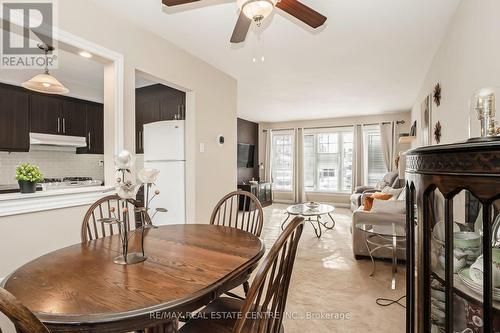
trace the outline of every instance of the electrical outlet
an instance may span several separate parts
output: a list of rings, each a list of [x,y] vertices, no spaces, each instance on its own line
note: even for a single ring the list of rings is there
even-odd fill
[[[99,160],[98,164],[100,167],[104,167],[104,161],[103,160]]]
[[[204,153],[205,151],[205,144],[204,143],[200,143],[199,148],[200,146],[200,153]]]

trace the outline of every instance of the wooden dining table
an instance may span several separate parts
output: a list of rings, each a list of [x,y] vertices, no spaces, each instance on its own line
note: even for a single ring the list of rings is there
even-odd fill
[[[261,240],[250,233],[234,228],[211,225],[182,224],[165,226],[147,230],[144,241],[147,260],[138,264],[126,266],[117,265],[112,261],[120,252],[120,236],[115,235],[75,245],[52,252],[30,262],[11,274],[3,283],[3,287],[13,294],[26,306],[53,332],[126,332],[167,325],[176,314],[194,311],[246,281],[264,253],[264,246]],[[130,245],[131,251],[140,249],[140,237],[131,235]]]

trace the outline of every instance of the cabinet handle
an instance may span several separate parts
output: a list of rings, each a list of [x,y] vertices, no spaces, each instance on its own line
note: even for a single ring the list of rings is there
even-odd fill
[[[58,117],[57,120],[57,132],[60,133],[60,126],[61,128],[60,123],[60,117]]]
[[[63,120],[63,133],[66,133],[65,122],[65,118],[61,119]]]
[[[91,133],[89,130],[88,135],[88,149],[90,152],[91,148]]]

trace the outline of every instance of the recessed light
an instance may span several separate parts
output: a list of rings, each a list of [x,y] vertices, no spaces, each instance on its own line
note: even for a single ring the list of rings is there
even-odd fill
[[[92,54],[89,54],[91,53],[84,51],[82,51],[78,54],[81,56],[85,58],[92,58]]]

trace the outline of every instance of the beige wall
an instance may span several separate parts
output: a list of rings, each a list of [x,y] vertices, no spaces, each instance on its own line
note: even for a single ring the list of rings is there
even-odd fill
[[[498,35],[500,28],[500,0],[462,0],[428,72],[412,111],[412,118],[420,124],[420,105],[427,94],[431,93],[436,83],[440,82],[442,89],[442,101],[440,107],[433,106],[432,119],[433,124],[440,120],[442,127],[442,138],[441,143],[448,143],[468,140],[469,106],[469,101],[474,91],[485,86],[500,86],[500,39]],[[420,136],[414,146],[419,145]]]
[[[410,111],[405,112],[401,112],[369,116],[349,117],[325,119],[269,123],[261,123],[259,127],[259,155],[260,163],[264,163],[266,135],[263,131],[269,129],[311,128],[316,127],[341,126],[345,126],[357,124],[365,124],[378,123],[382,122],[404,120],[405,124],[398,127],[399,133],[404,133],[409,131],[410,125]],[[328,202],[349,205],[349,194],[336,194],[310,193],[306,195],[308,200],[324,202]],[[289,192],[274,192],[275,201],[290,202],[293,200],[293,194]],[[404,151],[410,147],[406,145],[400,145],[398,150]]]

